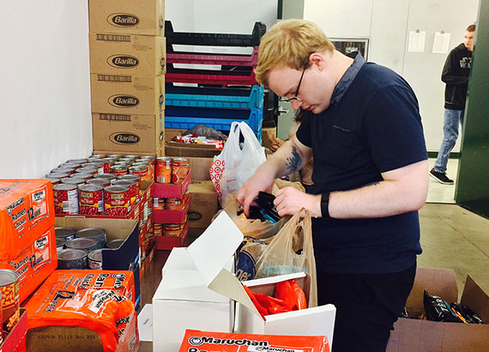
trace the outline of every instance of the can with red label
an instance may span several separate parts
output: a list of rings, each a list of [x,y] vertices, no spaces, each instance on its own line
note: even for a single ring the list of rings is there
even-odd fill
[[[117,165],[112,166],[111,171],[111,173],[117,176],[119,176],[124,175],[128,173],[128,166],[126,165],[117,164]]]
[[[176,237],[181,236],[183,227],[183,224],[178,223],[176,224],[165,224],[164,227],[164,235],[167,236],[171,236]]]
[[[75,214],[79,214],[78,191],[77,186],[70,184],[61,183],[53,186],[53,195],[55,207],[55,215]]]
[[[130,211],[130,204],[131,200],[130,196],[129,187],[123,186],[112,185],[104,188],[105,215],[110,216],[127,216]]]
[[[90,179],[85,182],[88,184],[99,185],[103,187],[109,186],[110,185],[110,181],[109,179],[97,178],[99,177],[91,179]]]
[[[171,177],[171,182],[175,184],[179,184],[183,182],[189,171],[189,160],[184,158],[173,158],[171,164],[171,168],[172,172]]]
[[[117,186],[124,186],[129,188],[129,191],[131,203],[131,207],[139,201],[139,197],[140,191],[139,185],[136,181],[130,180],[115,180],[111,182],[112,185]]]
[[[153,232],[154,236],[162,236],[163,234],[163,224],[161,223],[153,223]]]
[[[156,172],[155,170],[156,178],[156,182],[161,183],[169,183],[171,182],[172,166],[172,159],[169,157],[158,157],[156,163]]]
[[[148,165],[141,164],[137,164],[130,167],[129,168],[129,173],[132,174],[140,176],[141,178],[145,177],[148,173]]]
[[[20,317],[19,286],[19,274],[12,270],[4,269],[0,269],[0,286],[3,330],[10,331],[16,324]]]
[[[83,184],[78,186],[79,208],[79,213],[85,215],[102,215],[104,210],[103,190],[103,186],[94,184]]]

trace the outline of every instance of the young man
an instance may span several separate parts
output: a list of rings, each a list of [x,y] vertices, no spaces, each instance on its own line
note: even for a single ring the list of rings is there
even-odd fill
[[[443,70],[441,80],[446,83],[445,92],[444,116],[443,131],[444,135],[434,167],[430,170],[430,176],[441,184],[451,184],[455,183],[446,174],[447,165],[450,153],[454,147],[458,138],[459,124],[462,126],[467,93],[470,67],[475,34],[476,25],[469,25],[464,34],[464,41],[452,50],[447,57]]]
[[[301,108],[307,112],[295,135],[273,154],[242,187],[238,192],[237,197],[247,216],[251,204],[259,191],[270,191],[275,178],[299,169],[313,156],[313,185],[306,194],[289,187],[280,190],[276,195],[275,204],[280,215],[293,214],[306,207],[313,216],[313,237],[317,267],[319,305],[333,303],[337,308],[333,346],[333,352],[384,351],[393,325],[403,308],[413,284],[416,267],[416,256],[421,253],[418,211],[425,202],[428,186],[428,172],[427,155],[417,100],[411,88],[401,77],[391,70],[364,60],[359,53],[346,56],[337,51],[318,26],[310,22],[301,20],[288,20],[277,23],[262,38],[259,51],[259,61],[255,72],[258,81],[271,89],[278,95],[288,98],[295,109]]]

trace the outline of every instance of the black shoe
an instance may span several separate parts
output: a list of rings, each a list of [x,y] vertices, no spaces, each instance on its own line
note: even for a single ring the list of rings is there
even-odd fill
[[[442,184],[451,185],[455,184],[454,183],[454,181],[448,178],[446,174],[446,173],[437,172],[433,167],[430,171],[430,176],[438,182]]]

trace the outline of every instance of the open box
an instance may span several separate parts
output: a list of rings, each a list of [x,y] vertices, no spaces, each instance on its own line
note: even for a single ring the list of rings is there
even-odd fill
[[[425,289],[431,295],[439,296],[449,303],[457,301],[458,294],[455,274],[453,270],[445,269],[436,269],[418,268],[413,288],[407,301],[406,306],[409,316],[413,319],[405,318],[399,318],[395,324],[387,348],[387,352],[438,351],[442,352],[453,351],[468,351],[473,352],[489,350],[489,297],[471,277],[467,276],[460,302],[467,305],[483,320],[485,324],[470,324],[447,322],[439,322],[415,319],[424,311],[423,302],[423,293]]]
[[[178,350],[186,329],[193,329],[224,332],[233,332],[234,328],[234,321],[238,322],[239,333],[272,333],[286,335],[326,335],[331,342],[336,309],[333,305],[328,305],[279,314],[262,319],[243,287],[242,283],[227,269],[230,261],[243,239],[243,234],[225,212],[221,212],[201,236],[194,241],[187,249],[175,249],[175,258],[169,259],[163,271],[163,278],[153,298],[153,351],[163,351]],[[285,275],[248,282],[249,286],[257,286],[297,277],[305,277],[305,274],[300,273],[293,275]],[[240,305],[239,315],[235,319],[234,300]]]

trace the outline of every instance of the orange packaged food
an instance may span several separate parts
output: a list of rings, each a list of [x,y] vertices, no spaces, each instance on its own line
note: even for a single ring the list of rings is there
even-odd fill
[[[39,341],[44,339],[43,334],[54,334],[48,330],[59,332],[58,339],[71,332],[70,328],[87,329],[99,337],[104,352],[137,350],[138,346],[137,332],[134,321],[136,318],[134,304],[134,277],[132,271],[90,270],[58,270],[51,274],[25,306],[28,312],[27,350],[32,351],[41,351]],[[54,336],[52,341],[48,341],[51,345],[42,347],[54,351],[58,351],[58,342]],[[121,336],[123,336],[128,346],[119,346]],[[132,331],[132,337],[128,338],[127,334],[130,327]],[[62,328],[66,328],[64,332]]]
[[[215,352],[222,351],[230,352],[265,351],[325,352],[329,352],[330,348],[326,336],[293,336],[271,335],[245,334],[210,332],[194,330],[186,330],[179,352],[190,352],[211,351]]]
[[[55,222],[53,192],[51,182],[46,179],[25,179],[15,180],[0,180],[0,260],[6,260],[13,259],[43,233],[53,226]]]
[[[54,226],[41,234],[20,252],[16,257],[9,260],[0,260],[0,269],[8,269],[16,272],[19,276],[18,284],[19,286],[19,299],[22,303],[29,295],[33,293],[42,282],[56,269],[58,264],[57,257],[56,243]]]

